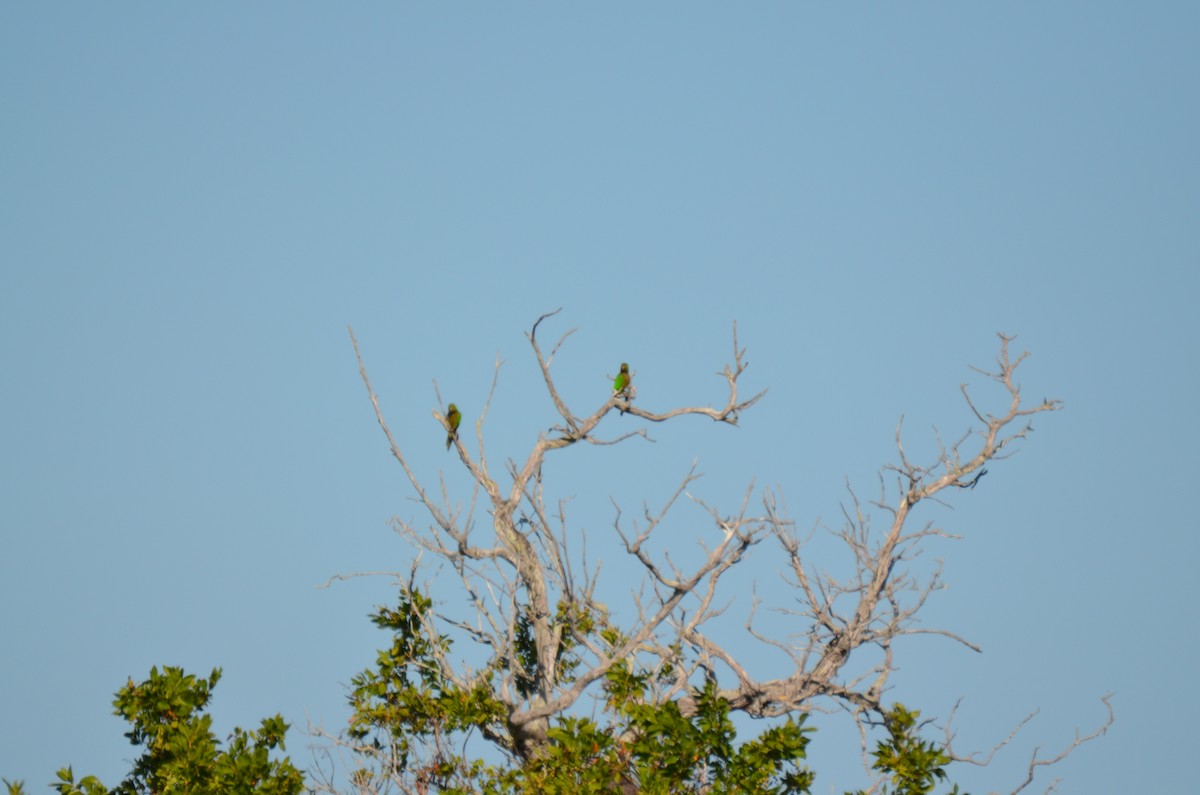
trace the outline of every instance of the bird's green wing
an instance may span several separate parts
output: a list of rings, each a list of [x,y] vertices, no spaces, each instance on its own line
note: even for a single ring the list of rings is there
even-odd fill
[[[613,390],[615,394],[623,393],[628,387],[631,381],[629,371],[629,367],[627,363],[621,363],[620,371],[614,382]]]

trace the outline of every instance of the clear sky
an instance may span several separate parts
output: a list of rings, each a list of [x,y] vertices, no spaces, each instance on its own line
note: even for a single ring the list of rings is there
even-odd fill
[[[345,685],[385,640],[365,616],[393,593],[385,578],[315,588],[336,573],[404,569],[412,554],[386,520],[420,515],[371,415],[345,328],[354,325],[386,413],[419,472],[466,496],[466,480],[442,447],[433,379],[474,425],[498,354],[505,362],[486,432],[492,458],[520,457],[554,418],[523,335],[540,313],[564,306],[546,336],[578,328],[555,362],[568,400],[586,414],[607,397],[606,375],[628,359],[648,409],[720,401],[732,322],[750,353],[746,387],[771,389],[736,429],[688,418],[615,448],[574,448],[547,463],[547,487],[571,497],[573,527],[599,538],[611,531],[611,495],[629,510],[662,503],[697,457],[697,496],[731,511],[749,483],[777,488],[799,526],[836,522],[845,479],[868,491],[903,413],[913,447],[929,449],[934,424],[952,436],[971,424],[957,387],[993,359],[999,330],[1033,353],[1020,379],[1031,396],[1064,399],[1066,411],[1039,419],[1028,445],[936,517],[964,539],[932,546],[949,582],[926,616],[983,646],[982,656],[933,637],[906,646],[891,696],[940,717],[958,700],[963,746],[984,749],[1035,708],[1041,713],[993,767],[958,776],[973,791],[1013,788],[1034,745],[1055,749],[1103,720],[1102,694],[1115,692],[1115,727],[1040,781],[1062,776],[1059,793],[1162,791],[1190,782],[1197,651],[1195,473],[1187,458],[1200,441],[1188,402],[1196,393],[1200,251],[1200,5],[1064,3],[850,5],[253,3],[0,5],[0,639],[0,775],[41,787],[64,764],[116,784],[134,755],[110,706],[115,689],[157,663],[226,671],[212,707],[220,733],[279,711],[295,724],[345,725]],[[860,784],[829,728],[811,748],[821,794]],[[750,564],[763,592],[788,603],[774,576],[778,556],[764,546]],[[706,532],[701,512],[685,507],[669,529],[683,549]],[[308,739],[295,730],[288,749],[306,767]]]

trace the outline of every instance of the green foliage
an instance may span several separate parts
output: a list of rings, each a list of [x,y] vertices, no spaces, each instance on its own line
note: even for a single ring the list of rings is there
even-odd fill
[[[613,793],[636,782],[642,795],[667,795],[671,793],[798,795],[809,792],[814,775],[799,763],[805,758],[809,729],[803,728],[803,717],[766,730],[757,738],[736,747],[728,702],[718,696],[713,683],[694,691],[695,712],[685,717],[676,701],[646,702],[649,675],[635,675],[623,664],[611,670],[605,682],[612,723],[604,728],[586,718],[562,717],[549,733],[550,743],[544,752],[507,777],[492,782],[481,791],[530,795],[537,793]]]
[[[506,711],[491,689],[493,676],[485,670],[467,690],[446,679],[437,660],[450,651],[450,640],[427,632],[432,604],[421,592],[404,592],[396,608],[379,608],[372,621],[392,633],[392,644],[377,654],[376,666],[353,678],[350,734],[368,765],[351,773],[350,787],[359,792],[387,791],[386,779],[406,779],[415,791],[468,795],[600,795],[633,791],[643,795],[808,795],[816,777],[805,765],[810,733],[802,713],[738,743],[728,703],[711,680],[691,692],[686,712],[676,700],[655,701],[652,686],[670,681],[674,671],[638,672],[625,662],[613,666],[603,680],[603,721],[568,715],[557,716],[547,734],[548,742],[529,759],[489,764],[468,754],[460,741],[474,729],[503,746]],[[299,795],[305,780],[288,758],[272,761],[270,752],[283,749],[287,725],[280,716],[264,719],[256,732],[235,728],[222,751],[205,711],[221,674],[219,668],[203,679],[168,666],[137,685],[131,680],[115,695],[115,711],[131,725],[126,737],[143,751],[126,779],[111,791],[92,775],[77,781],[70,766],[60,770],[54,788],[62,795],[167,795],[218,792]],[[926,795],[946,780],[951,757],[936,743],[920,738],[919,713],[898,704],[883,714],[887,736],[876,744],[873,767],[884,777],[881,795]],[[618,642],[622,635],[598,617],[561,606],[555,619],[607,642]],[[559,657],[568,672],[574,663],[572,654],[582,635],[564,632]],[[522,652],[522,625],[518,619],[515,634],[519,665],[534,666],[537,658]],[[3,781],[9,795],[25,794],[22,782]]]
[[[173,794],[219,792],[252,792],[267,795],[296,795],[304,789],[303,776],[287,758],[272,760],[269,753],[276,748],[285,750],[284,739],[288,726],[279,715],[264,719],[259,730],[249,732],[237,727],[230,738],[228,750],[222,751],[211,729],[212,718],[204,712],[222,672],[215,668],[209,678],[201,679],[169,665],[161,672],[152,667],[148,679],[138,685],[131,680],[115,695],[114,711],[132,725],[126,735],[132,744],[145,748],[128,777],[112,791],[112,795]],[[108,795],[110,791],[94,776],[87,776],[76,782],[71,766],[58,771],[59,782],[52,786],[62,795]]]
[[[393,753],[395,771],[410,772],[431,787],[446,789],[457,776],[469,774],[472,766],[459,756],[434,753],[431,759],[419,758],[419,753],[436,744],[439,739],[475,728],[497,733],[506,715],[503,705],[493,696],[490,677],[483,674],[471,689],[464,689],[444,677],[437,659],[449,651],[452,641],[441,637],[432,642],[423,631],[432,602],[418,591],[402,592],[397,609],[380,607],[371,619],[378,627],[392,631],[392,645],[377,654],[376,665],[352,678],[350,737],[374,751]],[[359,778],[370,774],[360,770]]]
[[[573,653],[577,646],[576,633],[583,635],[593,634],[597,625],[597,617],[594,612],[563,601],[557,605],[554,626],[562,630],[556,653],[555,666],[557,681],[562,684],[568,684],[574,680],[573,672],[578,668],[580,661],[577,655]],[[536,644],[533,634],[533,624],[527,609],[516,616],[514,623],[514,644],[517,661],[521,668],[514,677],[518,692],[526,699],[535,692],[535,685],[542,673],[538,660]]]
[[[380,607],[372,617],[376,625],[393,633],[391,646],[378,653],[375,667],[353,678],[350,736],[381,761],[378,777],[405,778],[418,790],[464,795],[586,795],[636,790],[642,795],[695,794],[804,795],[811,792],[815,776],[804,764],[810,735],[803,713],[762,731],[758,736],[737,744],[729,706],[711,681],[691,693],[691,708],[685,716],[677,701],[653,701],[651,684],[669,682],[674,671],[636,672],[626,663],[615,664],[604,679],[604,722],[568,714],[557,717],[548,732],[548,743],[530,759],[490,765],[463,752],[462,738],[476,728],[503,748],[506,711],[491,689],[494,677],[484,670],[468,690],[443,677],[439,661],[451,652],[451,641],[432,630],[431,600],[416,590],[403,593],[396,608]],[[888,736],[877,744],[874,768],[886,777],[881,792],[887,795],[925,795],[946,778],[945,768],[952,760],[939,745],[919,738],[916,712],[897,705],[884,715]],[[610,646],[621,643],[623,635],[599,616],[559,604],[555,622],[571,622],[576,633],[564,632],[558,653],[561,667],[570,675],[579,638],[589,635]],[[519,614],[514,625],[515,664],[523,667],[514,681],[533,686],[537,662],[529,620]],[[370,792],[373,775],[362,768],[354,773],[356,787]]]
[[[919,737],[917,720],[920,713],[906,708],[901,704],[895,704],[884,716],[888,739],[879,741],[873,755],[875,759],[873,768],[887,775],[892,787],[885,784],[881,791],[882,795],[925,795],[933,791],[936,784],[947,779],[945,768],[952,760],[942,747]],[[959,788],[955,784],[950,791],[950,795],[957,795]]]
[[[392,634],[392,644],[378,653],[375,666],[352,679],[350,736],[375,759],[387,758],[378,776],[405,777],[418,788],[457,794],[507,795],[609,793],[636,779],[642,793],[753,793],[795,795],[808,792],[814,776],[801,766],[808,740],[801,721],[788,721],[737,747],[728,704],[711,684],[695,692],[696,710],[685,717],[676,702],[648,703],[650,674],[633,674],[625,664],[614,666],[605,679],[607,726],[585,718],[561,715],[548,733],[549,742],[530,760],[495,767],[461,753],[461,737],[475,728],[491,739],[504,737],[506,710],[491,690],[492,677],[484,670],[469,691],[444,677],[438,660],[451,652],[451,640],[430,631],[432,602],[417,590],[402,593],[396,608],[380,607],[371,619]],[[610,631],[601,616],[560,603],[554,621],[565,629],[558,651],[558,668],[567,678],[576,664],[574,651],[581,635],[603,636]],[[523,668],[514,679],[518,684],[535,682],[537,660],[528,619],[518,614],[514,627],[515,663]],[[371,774],[362,768],[355,773],[359,785],[367,784]]]
[[[0,783],[3,783],[6,789],[7,795],[28,795],[28,791],[24,789],[23,781],[9,781],[8,779],[0,778]]]

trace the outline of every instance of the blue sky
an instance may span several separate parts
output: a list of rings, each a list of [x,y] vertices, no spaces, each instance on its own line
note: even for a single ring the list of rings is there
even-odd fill
[[[1198,652],[1191,452],[1200,440],[1190,412],[1198,350],[1200,11],[1192,4],[755,5],[483,5],[143,4],[0,7],[0,269],[0,451],[0,775],[41,785],[66,763],[115,784],[133,756],[109,704],[116,688],[157,663],[226,671],[213,708],[221,732],[279,711],[295,724],[343,725],[345,685],[384,641],[365,615],[393,592],[384,578],[315,589],[335,573],[404,569],[411,553],[386,520],[420,515],[370,413],[345,329],[353,324],[390,422],[422,476],[467,489],[432,420],[434,379],[473,424],[500,356],[505,361],[486,433],[492,458],[521,457],[553,417],[523,335],[542,312],[565,307],[544,329],[548,338],[578,327],[556,362],[561,386],[580,414],[599,406],[617,362],[630,360],[646,407],[717,402],[734,320],[749,351],[748,389],[771,389],[736,430],[689,418],[655,430],[656,443],[570,450],[547,465],[547,485],[571,497],[575,527],[601,537],[612,524],[611,496],[629,508],[661,503],[698,458],[697,496],[731,510],[750,482],[779,490],[799,527],[836,521],[845,478],[868,490],[902,413],[914,448],[970,425],[957,386],[994,357],[998,330],[1034,353],[1021,372],[1029,396],[1062,398],[1066,411],[1037,420],[1030,443],[936,517],[964,539],[933,546],[949,584],[926,616],[983,646],[982,656],[928,637],[906,648],[891,696],[940,717],[958,700],[963,746],[984,749],[1035,708],[1042,712],[994,766],[958,776],[973,791],[1013,788],[1034,745],[1056,748],[1103,720],[1099,696],[1115,692],[1116,726],[1055,770],[1060,793],[1162,790],[1185,782]],[[860,784],[831,724],[812,747],[818,793]],[[685,547],[703,534],[703,514],[682,510],[670,529]],[[766,550],[750,564],[761,587],[786,603]],[[293,759],[308,763],[307,738],[293,732]]]

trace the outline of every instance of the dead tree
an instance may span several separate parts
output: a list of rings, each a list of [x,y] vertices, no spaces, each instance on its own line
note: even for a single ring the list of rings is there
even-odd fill
[[[657,412],[641,407],[630,390],[615,394],[588,415],[575,414],[555,384],[551,367],[570,330],[545,354],[537,330],[556,311],[538,318],[527,335],[558,418],[555,425],[537,438],[524,461],[498,467],[486,456],[483,429],[497,381],[476,424],[477,456],[456,439],[457,458],[477,486],[468,509],[454,508],[443,483],[440,500],[418,479],[382,413],[356,338],[351,334],[364,384],[390,448],[430,520],[426,526],[393,519],[394,528],[431,560],[439,561],[456,574],[458,598],[447,594],[444,579],[438,581],[437,604],[469,604],[468,620],[452,610],[434,610],[425,628],[434,650],[449,631],[473,641],[485,662],[471,665],[443,651],[434,651],[440,675],[466,692],[485,683],[504,706],[505,720],[479,727],[485,737],[519,761],[531,759],[547,742],[552,718],[570,713],[619,662],[671,675],[655,677],[654,700],[674,700],[686,715],[694,706],[693,686],[704,678],[721,682],[721,693],[733,709],[760,718],[807,711],[822,698],[849,710],[864,728],[880,721],[886,708],[881,699],[894,666],[893,645],[897,637],[935,632],[975,649],[969,641],[949,631],[916,627],[913,620],[940,581],[938,571],[922,580],[904,565],[928,537],[947,534],[932,524],[913,527],[914,508],[958,490],[975,488],[991,464],[1003,459],[1028,435],[1032,416],[1061,409],[1059,400],[1025,403],[1014,375],[1028,354],[1010,355],[1011,337],[1001,335],[995,370],[977,372],[1001,385],[1008,399],[998,414],[977,405],[965,384],[960,389],[979,426],[941,449],[932,464],[910,461],[897,428],[898,461],[882,470],[879,497],[864,506],[851,489],[843,528],[834,532],[845,548],[854,575],[837,579],[814,570],[804,554],[804,544],[770,492],[752,509],[751,490],[731,515],[710,510],[717,537],[698,565],[683,569],[651,551],[647,543],[698,475],[690,471],[660,509],[633,523],[618,514],[614,526],[629,560],[622,578],[639,571],[644,588],[634,596],[636,619],[613,634],[594,631],[607,625],[607,612],[595,595],[601,571],[586,567],[542,490],[542,467],[572,446],[617,444],[646,431],[603,437],[600,423],[615,410],[655,424],[694,414],[731,426],[766,393],[743,398],[738,388],[748,366],[734,327],[732,360],[721,373],[729,393],[720,407],[677,407]],[[741,647],[732,648],[709,631],[709,623],[722,609],[722,577],[765,539],[780,544],[799,606],[793,617],[806,628],[795,641],[783,642],[762,636],[747,620],[749,634],[786,653],[792,663],[786,676],[766,679]],[[847,662],[866,646],[879,660],[865,672],[847,673]],[[568,677],[559,670],[562,651],[569,644],[576,658]],[[483,499],[491,527],[475,523],[476,499]],[[887,528],[877,532],[868,519],[873,508],[887,517]],[[415,793],[423,788],[397,779],[392,783]],[[414,588],[422,565],[419,560],[407,581]]]

